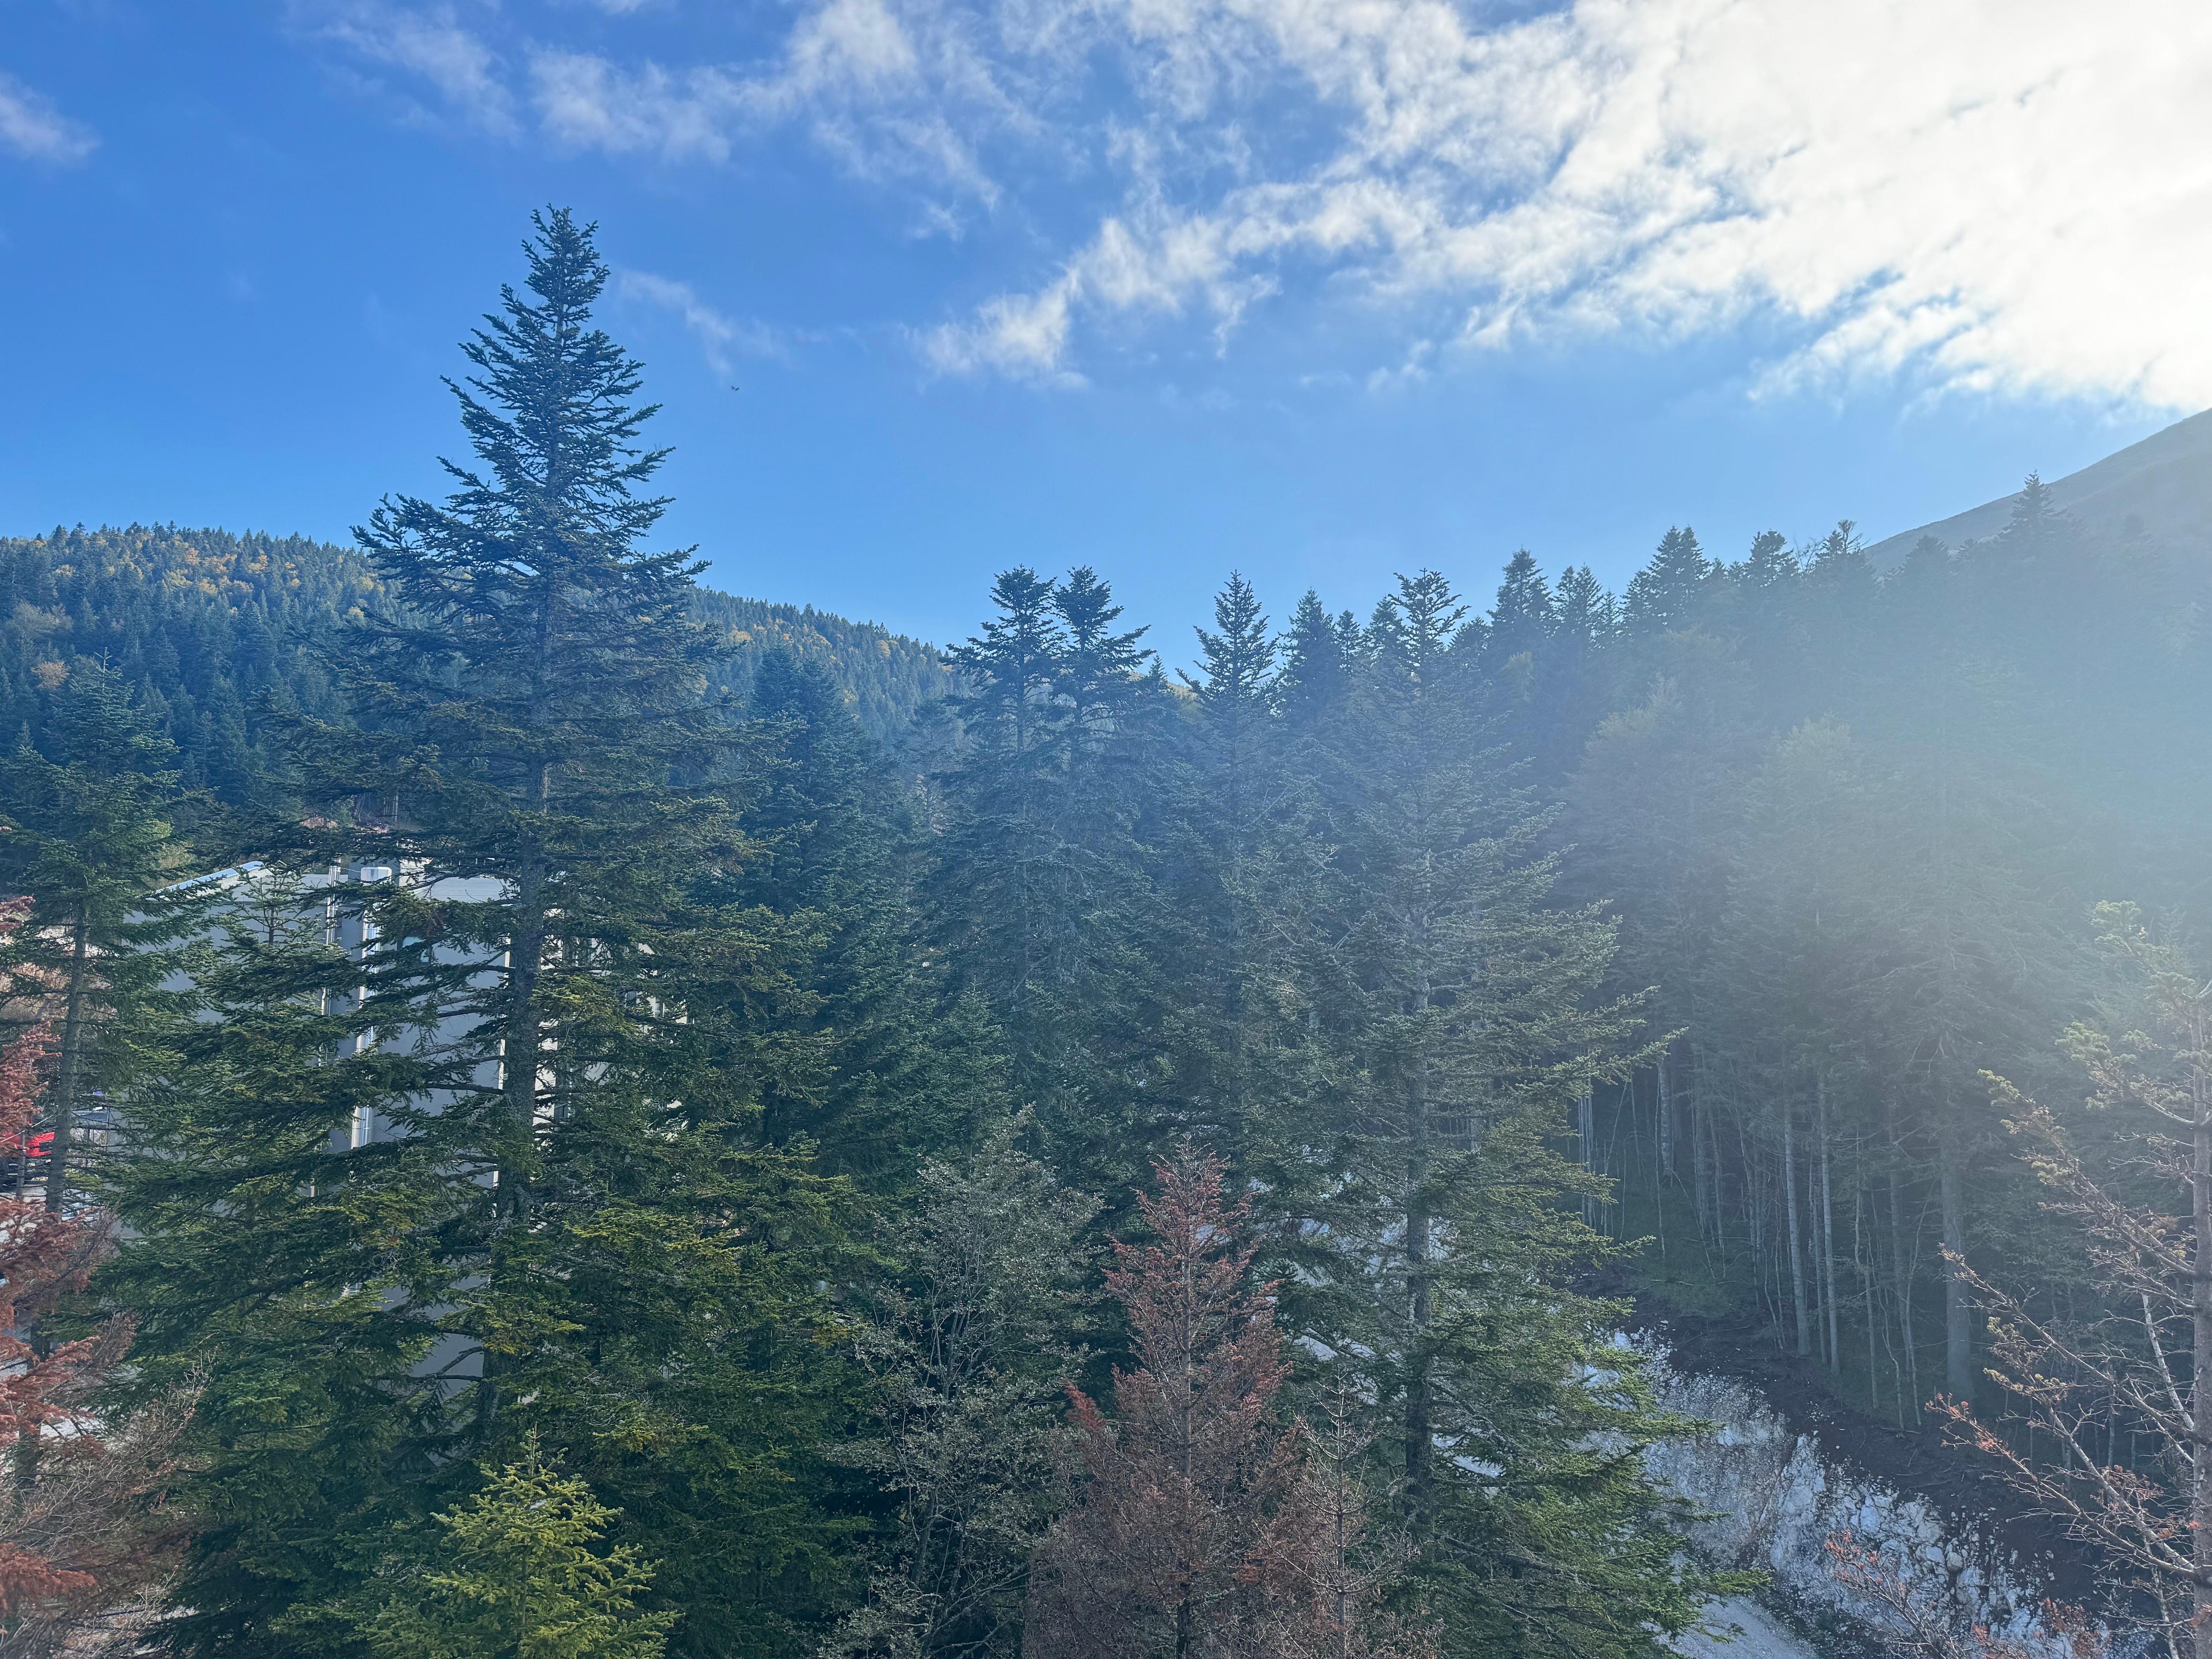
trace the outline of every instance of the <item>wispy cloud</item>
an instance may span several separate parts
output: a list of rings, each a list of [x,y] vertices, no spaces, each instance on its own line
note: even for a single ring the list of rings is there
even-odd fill
[[[916,336],[923,357],[938,372],[964,375],[986,371],[1047,385],[1077,387],[1085,381],[1066,365],[1074,304],[1084,290],[1081,276],[1072,269],[1054,283],[1033,294],[1001,295],[985,303],[970,323],[939,325]]]
[[[510,7],[468,14],[507,29],[495,51],[443,9],[407,10],[386,0],[331,0],[355,52],[420,76],[488,128],[528,120],[558,144],[670,162],[719,163],[779,130],[805,133],[848,173],[903,194],[919,226],[957,234],[984,214],[1016,222],[1030,238],[1028,278],[912,336],[933,369],[1060,384],[1145,330],[1200,327],[1227,343],[1257,306],[1284,303],[1357,312],[1382,362],[1442,373],[1451,355],[1510,349],[1533,337],[1613,333],[1680,339],[1761,319],[1790,344],[1754,379],[1762,394],[1900,374],[1935,386],[2196,406],[2212,401],[2212,333],[2197,325],[2203,271],[2212,267],[2212,159],[2198,112],[2212,105],[2212,9],[2199,0],[1578,0],[1513,21],[1449,0],[808,0],[780,40],[752,60],[668,63],[607,57],[607,46],[527,39]]]
[[[1198,216],[1176,215],[1154,204],[1142,204],[1133,216],[1109,218],[1048,283],[1034,292],[1002,295],[985,302],[969,322],[942,324],[920,336],[925,359],[939,372],[960,374],[988,370],[1044,384],[1070,386],[1082,383],[1068,367],[1078,313],[1181,316],[1197,309],[1210,318],[1217,342],[1225,347],[1228,334],[1249,306],[1276,290],[1277,278],[1269,272],[1243,269],[1219,224]]]
[[[88,127],[62,114],[47,97],[0,71],[0,145],[24,157],[42,161],[69,163],[84,161],[98,147],[98,137]]]
[[[616,288],[619,298],[647,305],[676,314],[696,338],[707,361],[719,375],[731,373],[738,357],[789,359],[792,340],[788,333],[763,323],[732,319],[702,300],[690,283],[637,270],[623,270],[617,275]]]
[[[564,144],[619,154],[647,152],[676,161],[696,156],[720,161],[729,155],[731,122],[744,104],[742,88],[716,70],[702,67],[677,76],[650,64],[629,71],[597,56],[541,49],[532,53],[530,66],[532,102],[546,132]]]
[[[501,56],[477,33],[463,23],[451,6],[412,9],[377,0],[337,0],[333,3],[295,5],[294,16],[313,33],[344,48],[361,61],[398,71],[428,83],[447,108],[477,127],[499,137],[513,137],[519,131],[513,94],[506,82]]]
[[[1169,156],[1194,128],[1232,123],[1264,138],[1250,173],[1132,174],[1125,202],[1037,288],[988,301],[964,328],[984,341],[1041,307],[1058,320],[1051,341],[1018,362],[1027,376],[1060,366],[1091,322],[1138,310],[1210,309],[1226,322],[1250,296],[1238,279],[1318,272],[1337,294],[1428,328],[1444,307],[1462,348],[1504,349],[1533,334],[1624,331],[1684,337],[1768,311],[1800,326],[1806,342],[1761,380],[1772,390],[1862,374],[1921,373],[1946,386],[2130,398],[2178,407],[2212,402],[2212,338],[2195,325],[2202,272],[2212,260],[2212,157],[2196,130],[2212,89],[2212,10],[2183,0],[2119,0],[2089,12],[2060,0],[1861,0],[1815,9],[1775,0],[1581,0],[1567,10],[1486,31],[1447,0],[1316,7],[1303,0],[1127,0],[1108,11],[1152,157]],[[1263,143],[1269,131],[1328,136],[1302,155]],[[969,367],[1006,367],[980,349]]]
[[[1013,108],[952,14],[923,3],[902,16],[887,0],[824,0],[802,15],[775,57],[757,64],[670,68],[649,61],[627,67],[599,55],[551,47],[533,48],[530,62],[532,101],[546,131],[564,144],[618,154],[643,153],[670,160],[727,160],[734,143],[785,126],[801,126],[857,176],[906,182],[988,204],[997,191],[976,155],[976,138],[1008,122]]]

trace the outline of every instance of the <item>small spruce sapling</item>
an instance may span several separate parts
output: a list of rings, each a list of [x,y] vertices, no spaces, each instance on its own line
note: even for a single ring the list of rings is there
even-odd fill
[[[635,1603],[650,1588],[654,1571],[631,1547],[599,1547],[617,1513],[595,1499],[587,1484],[547,1464],[532,1434],[525,1439],[520,1461],[488,1471],[484,1489],[435,1517],[429,1562],[415,1568],[362,1632],[374,1652],[394,1659],[474,1659],[495,1654],[524,1659],[659,1659],[678,1612],[638,1613]]]

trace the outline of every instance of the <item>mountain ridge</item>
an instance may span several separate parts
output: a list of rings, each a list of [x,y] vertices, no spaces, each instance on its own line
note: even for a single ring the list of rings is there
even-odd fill
[[[2083,529],[2101,538],[2136,535],[2161,542],[2172,550],[2212,551],[2212,410],[2191,416],[2046,485],[2053,505],[2071,515]],[[1899,532],[1869,546],[1866,553],[1879,567],[1889,568],[1901,562],[1923,537],[1932,537],[1954,549],[1995,535],[2005,527],[2018,495],[2014,491],[1951,516]]]
[[[188,781],[235,804],[248,800],[276,758],[264,750],[256,710],[262,695],[276,692],[318,718],[345,718],[343,697],[323,668],[317,640],[380,603],[384,585],[358,551],[298,536],[137,525],[57,530],[44,536],[0,538],[0,741],[39,740],[50,697],[80,656],[105,657],[178,744]],[[719,631],[724,647],[709,694],[743,707],[750,699],[756,668],[769,650],[782,647],[824,662],[865,730],[887,741],[904,728],[921,705],[952,689],[952,673],[934,646],[820,610],[700,589],[694,616]]]

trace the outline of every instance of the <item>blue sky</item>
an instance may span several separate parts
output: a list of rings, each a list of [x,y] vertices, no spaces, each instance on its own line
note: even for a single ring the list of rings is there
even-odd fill
[[[993,570],[1093,562],[1175,654],[1227,570],[1250,574],[1279,616],[1306,586],[1364,610],[1395,571],[1434,563],[1484,596],[1515,547],[1622,582],[1674,522],[1732,556],[1761,528],[1813,538],[1847,515],[1872,539],[2081,465],[2212,401],[2202,272],[2212,267],[2212,9],[2177,1],[1600,0],[1554,8],[1431,0],[0,0],[0,533],[136,519],[343,536],[385,491],[436,489],[434,457],[459,438],[439,376],[505,279],[532,206],[559,201],[600,221],[611,328],[648,362],[678,540],[699,543],[719,586],[952,638],[971,629]]]

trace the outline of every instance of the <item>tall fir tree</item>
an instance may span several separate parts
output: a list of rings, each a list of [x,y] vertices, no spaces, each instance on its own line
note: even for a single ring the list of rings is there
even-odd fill
[[[1281,874],[1279,852],[1285,803],[1281,722],[1275,710],[1280,650],[1250,583],[1234,573],[1213,601],[1215,631],[1197,628],[1200,673],[1183,676],[1195,709],[1167,874],[1177,927],[1170,969],[1182,987],[1169,1018],[1181,1092],[1190,1101],[1189,1123],[1241,1158],[1248,1120],[1267,1089],[1267,1031],[1272,1022],[1260,928]]]
[[[1339,619],[1331,617],[1314,590],[1309,590],[1295,609],[1290,630],[1285,636],[1278,700],[1287,726],[1297,734],[1310,732],[1340,711],[1349,691],[1353,665],[1346,647],[1346,630]]]
[[[1650,634],[1677,630],[1693,624],[1702,612],[1716,575],[1715,562],[1706,557],[1692,529],[1676,526],[1665,533],[1652,560],[1632,579],[1625,597],[1623,620],[1632,632]]]
[[[1589,566],[1568,567],[1562,574],[1556,593],[1557,632],[1585,651],[1607,645],[1617,623],[1617,605],[1611,594],[1606,592]]]
[[[179,1034],[185,1062],[132,1103],[136,1157],[118,1197],[137,1236],[106,1278],[109,1295],[141,1311],[146,1376],[206,1375],[197,1494],[211,1517],[180,1586],[179,1652],[356,1653],[377,1535],[450,1498],[472,1462],[510,1451],[532,1428],[623,1517],[618,1540],[663,1563],[653,1597],[684,1613],[669,1643],[678,1654],[775,1652],[839,1594],[834,1484],[811,1477],[842,1384],[827,1341],[842,1190],[759,1135],[764,1054],[747,1006],[799,996],[789,928],[713,890],[746,851],[715,776],[736,736],[701,695],[714,641],[687,618],[696,566],[688,554],[641,549],[665,503],[641,494],[665,453],[642,447],[638,366],[590,319],[607,276],[588,228],[555,210],[536,218],[527,279],[463,348],[478,373],[455,391],[482,471],[448,464],[457,488],[444,505],[404,497],[380,506],[360,539],[399,605],[365,623],[333,661],[365,726],[295,725],[302,792],[323,815],[286,836],[294,878],[246,883],[205,993],[218,1018]]]
[[[1170,693],[1135,631],[1117,631],[1110,588],[1085,567],[1053,585],[1024,567],[1000,574],[991,592],[1000,614],[955,655],[973,684],[958,702],[968,747],[941,781],[949,811],[933,885],[940,936],[963,977],[1006,1031],[1014,1090],[1034,1107],[1049,1160],[1073,1182],[1115,1191],[1158,1134],[1163,1097],[1146,1084],[1159,1067],[1159,910],[1151,835]]]
[[[53,1149],[46,1163],[45,1205],[56,1214],[70,1207],[82,1111],[93,1099],[123,1089],[144,1063],[149,1018],[176,999],[162,993],[199,910],[198,895],[179,886],[191,856],[177,830],[178,811],[192,805],[176,766],[176,750],[104,661],[82,657],[50,694],[44,753],[24,740],[0,765],[0,888],[30,900],[29,916],[0,944],[0,968],[15,986],[42,985],[58,1050],[45,1115]]]
[[[1585,1178],[1557,1152],[1568,1103],[1624,1066],[1638,1016],[1633,1004],[1598,1001],[1613,931],[1594,910],[1550,908],[1557,862],[1539,854],[1545,817],[1514,783],[1482,728],[1465,660],[1451,646],[1464,607],[1438,574],[1403,578],[1378,617],[1373,661],[1358,694],[1360,718],[1332,761],[1331,830],[1342,852],[1307,972],[1342,1079],[1312,1214],[1297,1229],[1303,1274],[1284,1297],[1315,1340],[1386,1403],[1407,1524],[1422,1556],[1418,1577],[1443,1624],[1445,1652],[1475,1653],[1504,1642],[1530,1653],[1642,1653],[1696,1616],[1705,1581],[1680,1563],[1677,1519],[1630,1449],[1665,1433],[1634,1370],[1607,1356],[1617,1308],[1564,1287],[1576,1264],[1607,1253],[1569,1206]]]
[[[1480,672],[1499,741],[1517,758],[1528,759],[1551,747],[1553,729],[1573,713],[1568,678],[1580,653],[1576,636],[1563,632],[1560,605],[1530,553],[1523,548],[1509,562],[1481,635]],[[1461,641],[1463,649],[1474,642],[1472,636]]]
[[[1516,657],[1534,657],[1546,646],[1560,625],[1557,602],[1532,554],[1522,548],[1510,560],[1490,614],[1485,643],[1488,672],[1496,675]]]
[[[781,650],[765,654],[756,672],[749,723],[737,771],[743,801],[738,822],[749,849],[717,883],[723,902],[775,915],[799,938],[792,995],[764,1001],[749,1012],[760,1048],[763,1133],[779,1146],[805,1136],[822,1168],[882,1193],[911,1177],[922,1158],[969,1141],[978,1125],[994,1119],[1005,1084],[997,1036],[981,1007],[957,1000],[925,933],[917,891],[927,857],[915,798],[901,786],[880,746],[866,734],[829,672],[818,662]]]

